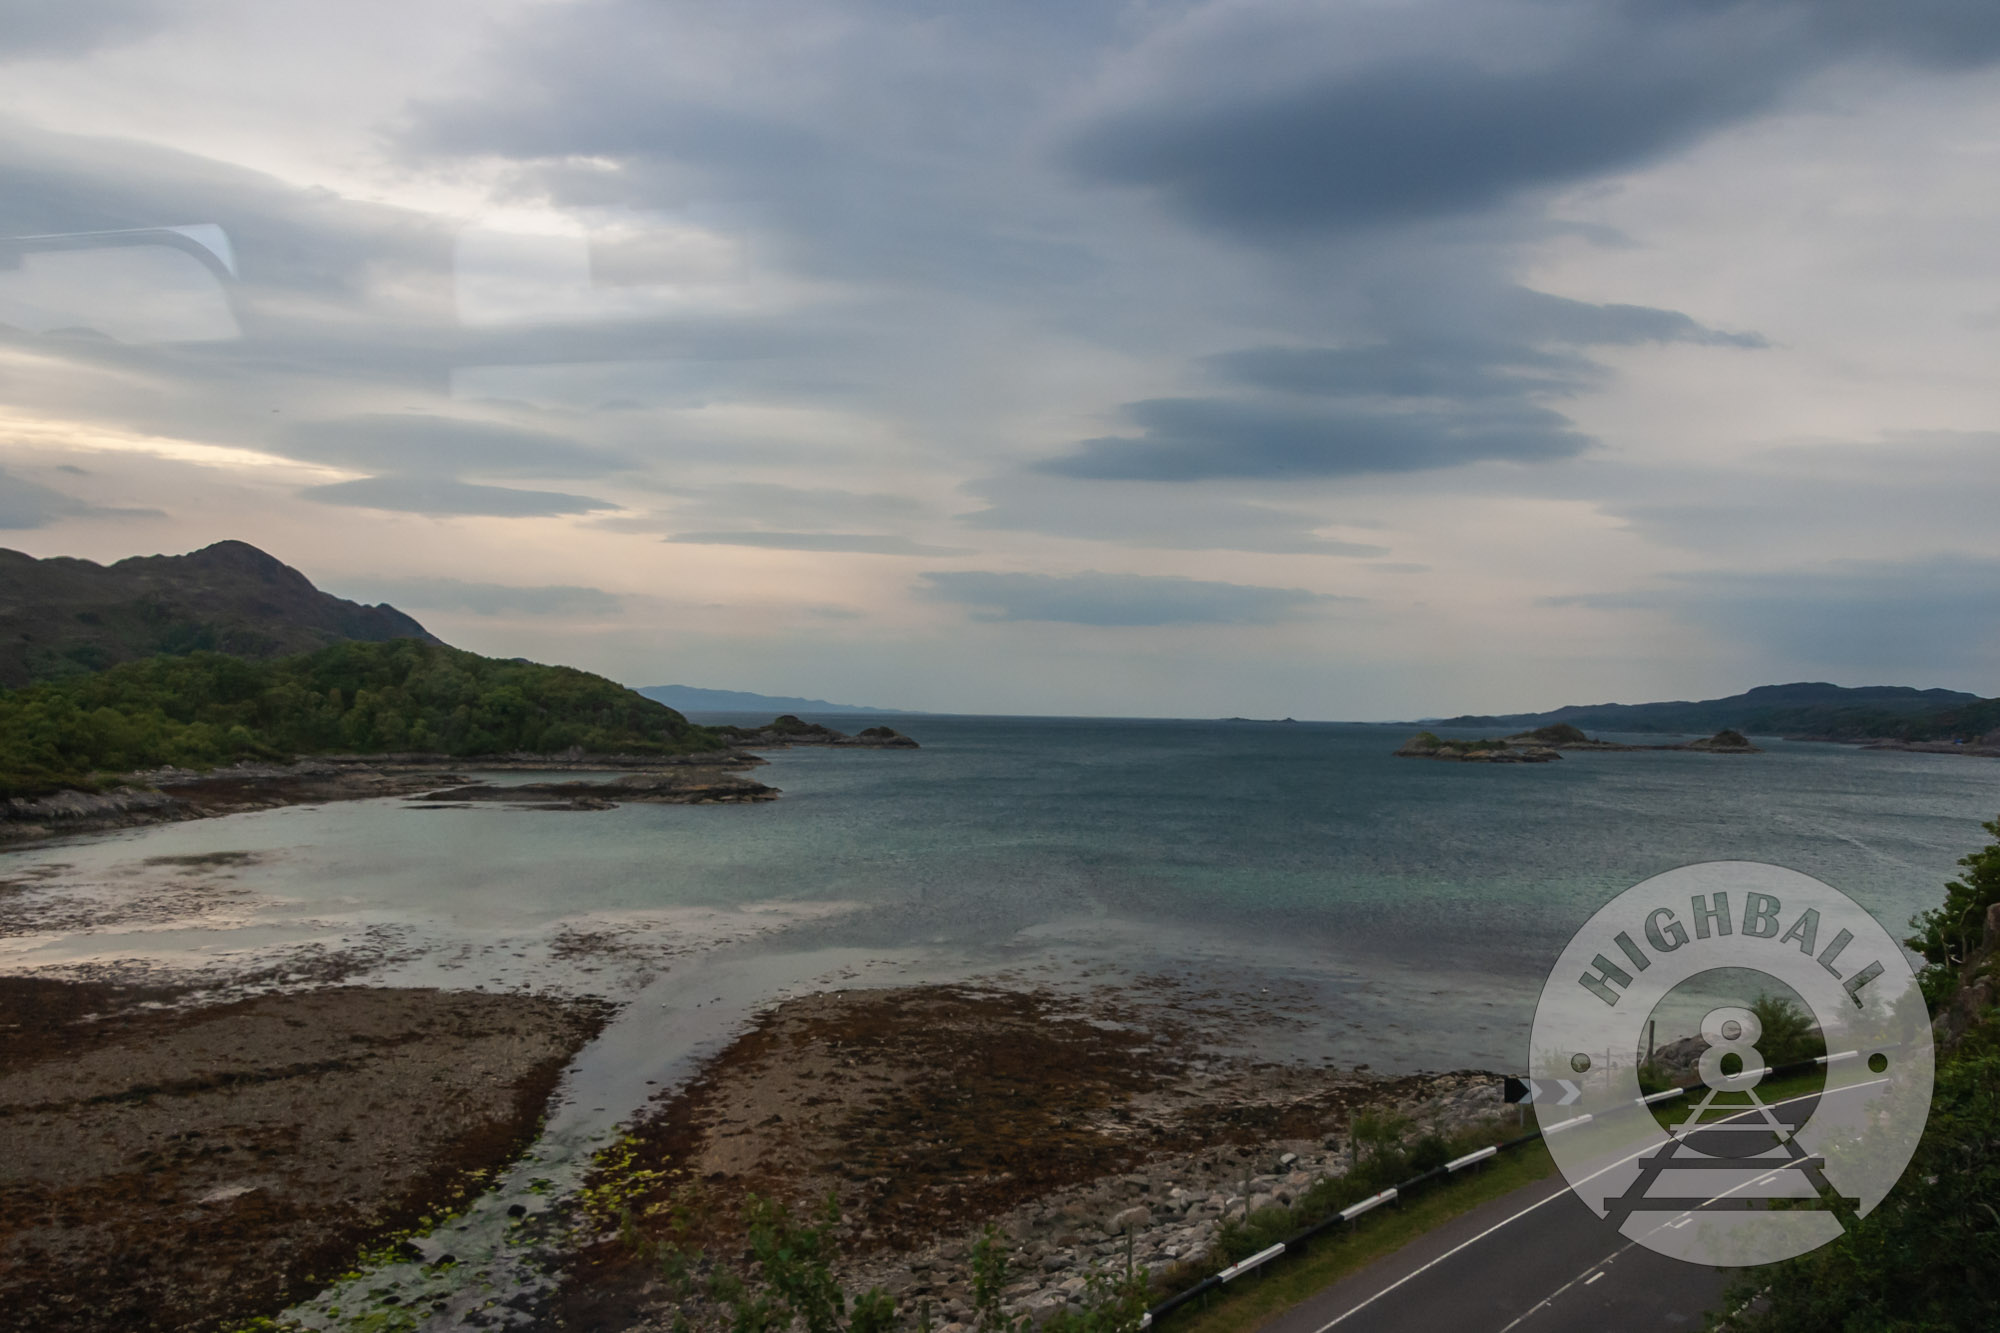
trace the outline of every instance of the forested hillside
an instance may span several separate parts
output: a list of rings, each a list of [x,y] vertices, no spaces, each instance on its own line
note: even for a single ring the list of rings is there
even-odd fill
[[[1725,727],[1761,737],[1773,735],[1825,740],[1900,739],[1971,739],[2000,726],[2000,702],[1960,691],[1892,686],[1842,687],[1821,681],[1757,687],[1738,695],[1708,700],[1626,704],[1570,705],[1543,713],[1503,715],[1469,715],[1437,720],[1443,726],[1524,729],[1566,723],[1593,732],[1708,734]]]
[[[193,766],[318,754],[418,752],[464,757],[519,751],[674,755],[720,749],[725,744],[716,733],[610,680],[575,669],[480,657],[432,642],[403,639],[380,643],[344,642],[311,654],[258,663],[210,652],[133,661],[97,673],[0,693],[0,797],[92,784],[94,776],[168,765]]]

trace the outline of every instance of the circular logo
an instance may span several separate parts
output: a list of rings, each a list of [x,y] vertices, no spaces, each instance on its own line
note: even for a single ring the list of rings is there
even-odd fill
[[[1842,1234],[1842,1217],[1869,1214],[1899,1180],[1923,1132],[1933,1086],[1933,1053],[1928,1011],[1901,948],[1866,910],[1832,887],[1799,872],[1753,862],[1710,862],[1669,871],[1631,888],[1600,909],[1572,938],[1543,987],[1534,1020],[1530,1061],[1531,1099],[1551,1153],[1574,1194],[1630,1239],[1664,1255],[1714,1266],[1763,1265],[1803,1254]]]

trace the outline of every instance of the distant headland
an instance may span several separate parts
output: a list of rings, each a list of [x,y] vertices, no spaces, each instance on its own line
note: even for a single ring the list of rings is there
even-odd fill
[[[1597,740],[1571,724],[1558,723],[1498,739],[1444,739],[1429,731],[1420,732],[1395,752],[1395,756],[1465,762],[1512,763],[1541,763],[1561,758],[1559,751],[1686,751],[1723,754],[1754,754],[1763,752],[1741,733],[1727,727],[1704,739],[1672,744],[1640,745]]]
[[[636,693],[685,713],[694,712],[823,714],[844,714],[925,715],[919,710],[886,708],[830,702],[825,700],[788,696],[774,696],[744,691],[705,688],[672,684],[638,687]]]
[[[1759,686],[1741,694],[1708,700],[1624,704],[1568,705],[1547,712],[1426,718],[1422,723],[1433,727],[1507,729],[1519,732],[1561,724],[1592,731],[1691,735],[1729,729],[1748,735],[1777,736],[1800,740],[1895,743],[2000,753],[2000,698],[1985,698],[1961,691],[1893,686],[1841,687],[1824,681]]]

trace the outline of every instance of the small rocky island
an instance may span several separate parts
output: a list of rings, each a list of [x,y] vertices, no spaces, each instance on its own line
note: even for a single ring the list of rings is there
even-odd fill
[[[731,725],[711,728],[739,747],[772,748],[815,745],[872,748],[920,748],[914,739],[886,726],[873,726],[851,736],[817,723],[809,723],[792,714],[783,714],[762,727],[751,729]]]
[[[1560,750],[1634,751],[1693,751],[1709,753],[1762,753],[1740,731],[1725,728],[1706,738],[1676,744],[1638,745],[1594,739],[1573,724],[1557,723],[1507,737],[1508,744],[1532,744]]]
[[[1394,753],[1398,757],[1423,758],[1459,762],[1500,763],[1542,763],[1557,760],[1562,756],[1553,748],[1542,745],[1516,743],[1515,737],[1504,740],[1482,739],[1477,740],[1443,739],[1427,730],[1413,737]]]
[[[1561,758],[1559,751],[1690,751],[1706,753],[1745,754],[1762,753],[1741,732],[1726,728],[1707,738],[1677,744],[1637,745],[1594,739],[1572,724],[1558,723],[1498,739],[1443,739],[1428,731],[1420,732],[1395,752],[1397,757],[1425,758],[1461,762],[1512,763],[1541,763]]]

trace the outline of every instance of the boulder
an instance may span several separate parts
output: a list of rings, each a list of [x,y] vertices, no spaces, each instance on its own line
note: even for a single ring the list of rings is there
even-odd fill
[[[1134,1206],[1115,1214],[1110,1220],[1109,1229],[1115,1232],[1129,1231],[1134,1232],[1151,1227],[1154,1219],[1150,1210],[1144,1206]]]

